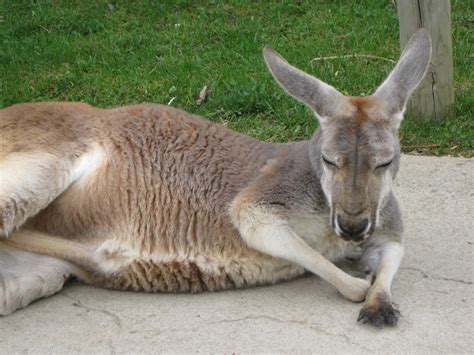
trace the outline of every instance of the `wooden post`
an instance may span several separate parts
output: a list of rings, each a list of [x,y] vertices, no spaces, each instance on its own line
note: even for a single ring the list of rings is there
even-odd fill
[[[432,45],[432,54],[431,63],[425,78],[413,95],[408,105],[408,115],[415,120],[443,120],[451,112],[454,101],[453,68],[452,45],[450,13],[450,0],[398,0],[397,4],[400,29],[400,41],[402,50],[416,29],[426,28],[431,35]]]

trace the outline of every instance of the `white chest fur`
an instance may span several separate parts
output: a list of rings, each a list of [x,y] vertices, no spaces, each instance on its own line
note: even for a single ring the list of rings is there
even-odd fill
[[[330,261],[336,262],[346,257],[353,257],[361,253],[361,248],[352,242],[345,241],[336,235],[329,225],[327,216],[315,214],[304,214],[296,216],[292,216],[289,220],[289,224],[293,231],[314,249],[326,257]]]

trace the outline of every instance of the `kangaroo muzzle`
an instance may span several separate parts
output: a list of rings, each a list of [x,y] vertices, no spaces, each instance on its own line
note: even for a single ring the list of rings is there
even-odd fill
[[[359,242],[367,238],[370,234],[372,224],[368,215],[364,213],[355,216],[342,212],[337,212],[334,217],[334,228],[337,235],[345,240],[350,241]]]

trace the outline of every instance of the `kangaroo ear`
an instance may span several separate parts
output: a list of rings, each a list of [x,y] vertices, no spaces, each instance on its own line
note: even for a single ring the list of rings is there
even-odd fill
[[[375,92],[373,96],[379,99],[389,115],[400,115],[404,112],[409,97],[416,88],[423,78],[428,68],[431,56],[431,42],[429,34],[425,29],[419,29],[412,37],[403,51],[397,64],[388,77]]]
[[[276,80],[286,92],[311,108],[316,114],[320,122],[323,123],[330,117],[335,116],[341,103],[343,102],[344,96],[333,87],[298,69],[292,66],[274,50],[266,46],[263,51],[265,61],[270,71]]]

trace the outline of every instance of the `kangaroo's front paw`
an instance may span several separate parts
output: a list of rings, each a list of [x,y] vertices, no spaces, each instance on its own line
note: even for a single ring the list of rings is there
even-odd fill
[[[369,290],[371,286],[371,282],[366,279],[362,279],[351,277],[350,281],[343,288],[339,290],[343,296],[350,300],[354,302],[360,302],[364,301]]]
[[[384,294],[379,294],[367,301],[359,313],[358,322],[367,323],[380,327],[384,325],[392,326],[396,325],[400,316],[400,312],[394,307],[390,300],[390,297]]]

